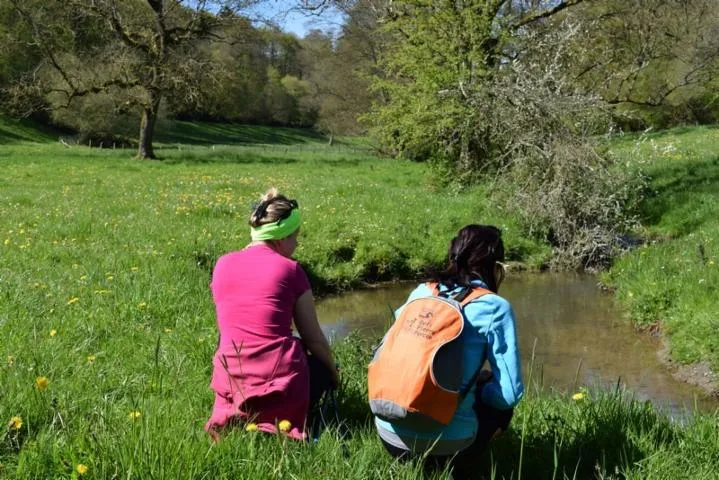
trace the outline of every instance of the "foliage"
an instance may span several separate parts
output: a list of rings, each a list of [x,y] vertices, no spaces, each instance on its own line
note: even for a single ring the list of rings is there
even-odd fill
[[[719,110],[713,99],[716,92],[716,77],[719,70],[719,39],[715,33],[719,25],[719,21],[714,2],[710,0],[638,0],[630,2],[613,0],[604,0],[600,2],[585,2],[567,13],[573,20],[583,25],[582,34],[576,39],[580,45],[593,45],[590,49],[583,48],[570,68],[578,83],[585,89],[600,95],[608,102],[622,108],[616,112],[618,120],[626,129],[642,129],[652,126],[663,128],[686,123],[711,123],[719,120]],[[634,117],[633,121],[626,121],[628,116]]]
[[[598,97],[580,94],[565,73],[577,52],[574,41],[583,27],[568,21],[548,26],[528,20],[546,14],[551,17],[553,10],[531,9],[514,12],[508,3],[479,1],[469,3],[408,1],[393,4],[387,28],[395,37],[386,59],[389,78],[377,80],[376,86],[388,92],[390,102],[376,109],[370,116],[382,141],[400,155],[418,159],[429,158],[446,172],[444,177],[462,183],[495,177],[496,197],[505,208],[520,211],[527,233],[548,240],[555,248],[557,262],[565,267],[595,267],[607,264],[614,254],[616,239],[633,225],[631,200],[642,185],[637,171],[624,169],[600,149],[592,135],[608,130],[611,120]]]

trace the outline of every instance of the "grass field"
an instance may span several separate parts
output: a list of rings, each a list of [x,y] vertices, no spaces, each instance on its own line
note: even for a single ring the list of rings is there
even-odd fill
[[[132,161],[132,151],[63,147],[52,134],[36,132],[31,125],[2,121],[0,133],[0,386],[0,479],[42,478],[346,478],[421,478],[419,466],[395,464],[384,454],[368,423],[363,372],[372,347],[355,337],[337,345],[345,381],[340,408],[352,436],[342,440],[338,432],[327,432],[316,446],[303,445],[240,430],[229,433],[219,445],[211,445],[202,429],[213,401],[208,385],[216,333],[208,280],[216,256],[245,245],[249,238],[246,222],[251,202],[270,184],[298,199],[305,219],[297,256],[310,271],[314,285],[326,291],[384,278],[413,276],[440,263],[452,230],[473,220],[497,224],[504,230],[511,260],[538,266],[547,260],[550,248],[523,238],[513,219],[486,202],[481,186],[459,194],[434,188],[422,165],[375,157],[355,143],[328,148],[324,139],[298,131],[215,131],[213,141],[201,141],[203,130],[223,129],[212,125],[185,125],[167,134],[157,150],[164,162]],[[700,414],[681,427],[650,407],[612,393],[583,392],[582,400],[531,389],[516,414],[512,428],[477,466],[485,478],[715,478],[719,467],[719,414]],[[629,263],[620,263],[614,273],[621,299],[629,281]],[[222,138],[244,136],[257,141],[243,140],[241,145],[221,145]],[[262,142],[274,135],[295,139],[269,147]],[[199,136],[192,146],[180,143],[183,135]],[[656,237],[670,235],[657,224]],[[343,441],[351,454],[343,456]]]
[[[682,363],[707,362],[719,373],[719,216],[719,131],[715,126],[677,129],[640,137],[631,137],[617,144],[616,153],[647,162],[645,167],[650,179],[650,188],[642,211],[644,228],[641,234],[648,242],[621,258],[605,277],[607,282],[617,286],[617,296],[634,322],[641,328],[660,329],[670,340],[672,358]]]

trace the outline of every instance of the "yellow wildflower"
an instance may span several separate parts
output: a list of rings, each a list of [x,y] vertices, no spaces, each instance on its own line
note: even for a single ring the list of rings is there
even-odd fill
[[[23,421],[21,417],[19,416],[13,416],[8,424],[8,427],[13,430],[19,430],[22,426],[23,425]]]
[[[292,425],[290,421],[288,420],[284,420],[280,421],[278,426],[280,431],[283,432],[287,432],[291,429]]]
[[[141,413],[139,410],[135,410],[131,412],[128,415],[130,419],[136,419],[141,417]]]
[[[138,267],[134,266],[129,269],[133,272],[137,272],[139,269]]]
[[[109,281],[111,281],[115,278],[114,277],[113,275],[109,275],[105,278]]]
[[[72,297],[68,300],[67,305],[71,305],[78,302],[79,300],[79,298],[77,297]]]
[[[44,376],[40,376],[36,378],[35,383],[36,387],[39,391],[43,391],[44,390],[48,387],[49,383],[49,379]]]
[[[166,328],[164,329],[165,333],[172,333],[173,329],[171,328]]]
[[[571,398],[575,401],[579,401],[584,400],[586,396],[585,393],[581,392],[579,392],[574,394],[573,394]]]
[[[92,363],[96,361],[96,355],[90,355],[86,357],[88,358],[87,359],[88,363]]]
[[[55,329],[51,329],[49,333],[49,336],[53,337],[57,335],[57,330]]]
[[[82,464],[78,464],[76,467],[76,471],[80,476],[84,475],[88,472],[88,468],[86,465]]]
[[[711,266],[715,265],[715,261],[714,260],[710,260],[708,263],[709,266]]]
[[[258,427],[256,423],[250,423],[246,425],[245,430],[248,432],[254,432],[258,430]]]
[[[141,309],[142,309],[146,308],[147,304],[146,302],[141,302],[138,304],[138,308]]]
[[[8,355],[7,358],[7,362],[8,366],[13,366],[13,365],[15,362],[15,357],[12,355]]]

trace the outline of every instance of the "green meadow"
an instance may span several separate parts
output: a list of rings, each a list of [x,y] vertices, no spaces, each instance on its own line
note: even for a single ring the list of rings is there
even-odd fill
[[[510,261],[538,269],[548,261],[552,248],[524,235],[515,217],[491,204],[482,185],[460,191],[435,187],[425,165],[379,157],[370,146],[356,139],[342,139],[330,148],[324,138],[301,130],[177,123],[160,133],[157,151],[163,161],[133,161],[131,151],[60,144],[56,132],[40,132],[32,124],[0,121],[0,478],[180,478],[421,479],[420,466],[393,462],[374,436],[365,402],[365,370],[372,343],[354,336],[335,345],[343,370],[344,385],[339,400],[343,425],[327,428],[317,444],[302,444],[239,429],[227,433],[219,444],[212,444],[202,429],[211,409],[212,395],[208,387],[216,334],[208,284],[213,263],[220,254],[243,247],[249,240],[247,221],[251,205],[267,187],[274,186],[298,200],[304,219],[297,256],[309,272],[317,292],[326,293],[387,279],[417,277],[441,264],[452,231],[469,222],[492,223],[502,227]],[[629,160],[645,162],[653,185],[644,206],[646,244],[622,257],[604,279],[614,286],[630,317],[641,326],[659,322],[672,343],[672,353],[680,361],[706,360],[717,366],[716,305],[717,275],[717,197],[719,137],[713,129],[694,129],[618,141],[615,150]],[[575,396],[543,389],[532,381],[531,366],[524,372],[529,388],[510,429],[477,464],[481,478],[719,478],[719,413],[700,413],[675,422],[649,404],[635,401],[622,392],[581,391]]]
[[[638,328],[662,332],[669,340],[672,358],[681,363],[706,362],[715,372],[719,372],[719,241],[719,129],[715,127],[681,128],[618,141],[615,150],[629,161],[643,163],[650,184],[641,211],[644,228],[639,233],[646,243],[623,256],[605,276],[605,281],[617,287],[617,297]]]

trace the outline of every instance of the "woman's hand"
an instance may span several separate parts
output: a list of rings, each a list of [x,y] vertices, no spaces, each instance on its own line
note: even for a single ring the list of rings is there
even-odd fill
[[[483,369],[479,372],[478,383],[480,386],[485,384],[492,380],[493,376],[491,370]]]
[[[294,319],[295,325],[303,343],[310,352],[313,355],[325,365],[331,374],[333,386],[337,388],[340,384],[339,374],[330,349],[329,344],[319,325],[316,313],[312,292],[309,290],[299,297],[295,305],[294,312]]]

